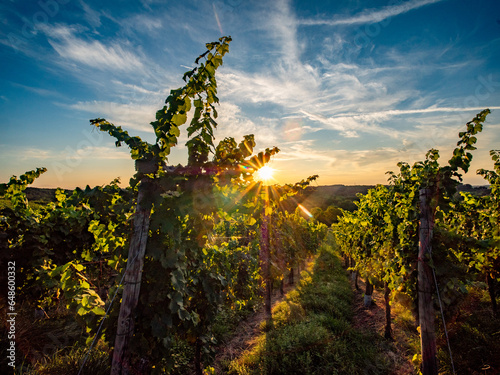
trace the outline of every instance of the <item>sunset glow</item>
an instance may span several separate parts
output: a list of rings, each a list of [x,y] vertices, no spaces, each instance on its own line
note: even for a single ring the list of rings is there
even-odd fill
[[[208,44],[225,35],[233,40],[216,75],[218,104],[213,103],[217,114],[213,145],[229,137],[239,143],[245,135],[254,134],[256,153],[275,147],[281,150],[272,160],[273,172],[264,167],[254,177],[265,184],[292,184],[308,176],[319,174],[318,184],[373,185],[387,183],[386,171],[397,171],[399,162],[413,163],[424,159],[428,150],[437,148],[442,156],[453,153],[457,135],[474,116],[486,107],[492,111],[478,139],[480,144],[463,182],[478,185],[487,183],[475,170],[492,168],[489,152],[500,144],[500,94],[499,1],[459,1],[429,0],[317,2],[282,0],[269,2],[219,1],[165,1],[109,2],[87,0],[72,2],[5,1],[2,7],[1,79],[0,110],[0,183],[40,166],[48,170],[34,182],[35,187],[69,188],[103,185],[120,176],[124,188],[136,171],[127,145],[117,148],[114,138],[88,125],[90,119],[103,118],[151,144],[157,139],[151,122],[171,91],[184,86],[183,74],[195,67],[195,60]],[[188,126],[180,126],[180,138],[167,157],[169,165],[187,164]],[[246,166],[250,174],[264,166],[261,162]]]

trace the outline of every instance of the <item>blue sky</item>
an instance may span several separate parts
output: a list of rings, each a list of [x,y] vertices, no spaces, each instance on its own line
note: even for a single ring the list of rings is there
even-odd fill
[[[104,184],[119,176],[126,183],[134,172],[127,148],[116,148],[112,138],[91,128],[88,119],[102,117],[151,142],[155,140],[149,124],[171,90],[182,85],[182,75],[204,49],[204,44],[225,35],[232,35],[230,51],[218,73],[220,105],[217,138],[232,136],[239,140],[245,134],[255,133],[258,149],[277,146],[282,150],[271,162],[280,183],[295,182],[313,174],[320,174],[319,185],[386,183],[386,170],[397,170],[396,162],[422,160],[428,148],[438,148],[445,163],[456,143],[458,133],[475,114],[488,106],[492,111],[479,138],[472,169],[464,180],[475,185],[485,181],[475,175],[476,168],[492,168],[488,150],[500,148],[500,1],[494,0],[289,1],[218,0],[214,1],[95,1],[71,0],[5,1],[0,4],[0,182],[40,166],[49,168],[34,186],[71,188]],[[184,134],[169,160],[171,164],[185,163]]]

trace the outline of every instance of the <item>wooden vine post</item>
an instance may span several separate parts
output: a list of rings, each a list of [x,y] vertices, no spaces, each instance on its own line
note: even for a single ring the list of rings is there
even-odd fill
[[[431,189],[426,188],[419,191],[420,209],[419,238],[418,267],[418,305],[421,345],[422,363],[422,371],[423,375],[437,375],[438,371],[435,330],[434,315],[434,310],[432,298],[433,288],[433,281],[432,270],[429,264],[431,249],[431,244],[434,222],[432,210],[429,204],[431,197]]]
[[[261,229],[260,247],[261,261],[261,267],[263,276],[263,280],[265,284],[265,290],[264,303],[266,318],[269,319],[271,318],[271,292],[270,251],[269,224],[270,220],[270,216],[268,215],[268,211],[270,206],[269,202],[268,187],[263,187],[266,189],[265,196],[265,205],[263,209],[263,213]]]
[[[384,336],[387,340],[388,339],[392,340],[391,315],[390,293],[389,285],[387,281],[385,282],[384,283],[384,297],[386,316],[386,322]]]
[[[125,274],[122,298],[119,315],[112,361],[111,375],[127,375],[134,372],[131,370],[130,357],[128,348],[130,339],[134,333],[134,311],[138,303],[140,291],[144,261],[150,222],[151,206],[146,203],[148,196],[152,189],[153,181],[146,174],[157,172],[157,165],[154,160],[149,161],[137,160],[136,167],[139,175],[142,176],[138,189],[137,204],[133,224],[133,232],[131,238]]]

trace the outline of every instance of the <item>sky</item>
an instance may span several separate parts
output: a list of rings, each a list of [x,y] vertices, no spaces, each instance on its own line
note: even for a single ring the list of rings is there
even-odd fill
[[[397,163],[422,161],[430,148],[440,149],[441,162],[446,164],[467,121],[484,108],[492,109],[478,140],[471,171],[463,177],[466,183],[481,185],[486,182],[474,172],[479,168],[493,169],[488,150],[500,149],[500,0],[342,0],[308,1],[218,0],[214,1],[186,0],[99,1],[89,0],[3,0],[0,7],[0,183],[40,166],[49,169],[33,186],[72,188],[107,184],[118,176],[125,185],[134,173],[134,164],[126,147],[115,148],[114,138],[90,126],[90,119],[103,118],[150,142],[156,141],[150,124],[170,91],[183,85],[182,74],[194,67],[194,59],[205,50],[205,44],[225,35],[233,37],[230,49],[217,73],[219,108],[217,140],[232,136],[239,142],[245,134],[255,134],[257,151],[276,146],[281,150],[271,162],[278,183],[294,183],[315,174],[319,185],[387,183],[386,171],[398,171]],[[171,153],[168,163],[174,165],[187,163],[185,126],[178,145]]]

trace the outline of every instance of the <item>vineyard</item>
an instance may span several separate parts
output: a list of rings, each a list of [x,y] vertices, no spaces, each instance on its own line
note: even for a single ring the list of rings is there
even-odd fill
[[[25,189],[47,170],[39,167],[0,185],[0,265],[6,270],[9,264],[15,271],[15,289],[9,289],[12,274],[1,271],[2,353],[10,353],[9,332],[15,336],[14,367],[6,354],[0,360],[4,373],[27,374],[318,374],[397,373],[387,353],[397,347],[410,364],[410,373],[500,373],[500,324],[498,309],[500,270],[500,150],[491,150],[493,169],[477,171],[489,186],[488,194],[457,193],[463,174],[468,172],[477,139],[490,110],[484,110],[467,123],[447,164],[441,165],[439,151],[431,149],[422,161],[410,165],[401,161],[398,173],[388,172],[389,184],[376,186],[342,208],[307,210],[298,198],[318,176],[311,175],[294,184],[269,186],[253,177],[280,151],[277,146],[257,153],[253,134],[239,140],[229,137],[215,144],[218,99],[216,73],[229,49],[230,36],[206,45],[207,50],[195,60],[196,67],[183,75],[184,86],[172,91],[151,125],[157,140],[151,144],[100,117],[90,121],[92,126],[114,138],[117,146],[127,145],[137,172],[124,189],[117,178],[104,186],[67,191],[57,188],[53,201],[34,204],[28,201]],[[364,283],[364,311],[383,305],[385,324],[383,333],[355,328],[353,303],[358,283]],[[260,311],[263,317],[251,346],[221,361],[218,354],[245,320]],[[169,166],[168,157],[186,123],[188,160],[185,165]],[[488,296],[488,310],[474,323],[460,323],[466,304],[481,301],[483,307]],[[407,313],[406,328],[419,343],[400,349],[401,316]],[[456,341],[474,331],[479,338],[468,347]],[[8,311],[16,311],[14,332],[8,327]],[[383,291],[383,302],[373,298],[374,289]],[[280,295],[280,302],[272,305],[273,290]]]

